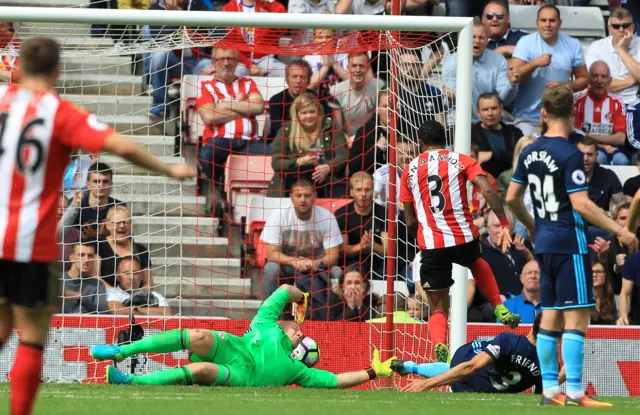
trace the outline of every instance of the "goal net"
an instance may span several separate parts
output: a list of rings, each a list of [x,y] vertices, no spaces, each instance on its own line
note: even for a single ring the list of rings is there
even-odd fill
[[[290,282],[311,293],[311,309],[302,330],[317,341],[323,353],[318,367],[336,372],[367,368],[373,346],[385,355],[425,362],[433,359],[426,322],[429,311],[421,296],[415,294],[412,265],[417,249],[406,228],[398,192],[402,168],[419,153],[417,130],[427,119],[446,124],[450,145],[460,149],[453,133],[469,135],[469,109],[456,112],[455,102],[445,97],[445,88],[458,89],[458,103],[470,94],[470,76],[456,83],[454,74],[443,74],[443,59],[455,59],[458,46],[454,30],[468,24],[468,20],[386,16],[382,17],[334,16],[326,23],[319,16],[266,13],[237,15],[225,13],[28,8],[1,17],[12,21],[14,31],[0,44],[5,74],[20,66],[17,57],[21,42],[36,35],[58,38],[62,49],[62,72],[56,87],[61,96],[96,113],[101,120],[169,163],[188,162],[199,166],[199,179],[180,183],[148,173],[115,156],[77,153],[70,162],[61,194],[60,255],[65,271],[60,280],[60,309],[53,322],[43,379],[53,382],[101,382],[105,365],[93,362],[87,351],[92,344],[124,342],[174,328],[220,329],[241,336],[262,302],[280,283]],[[186,363],[187,353],[144,356],[118,364],[122,370],[142,373]],[[311,202],[290,189],[301,179],[313,182]],[[0,358],[0,377],[9,371],[15,336]],[[300,259],[293,263],[276,259],[278,254]],[[319,206],[305,217],[305,202]],[[457,60],[470,73],[471,58]],[[463,316],[461,331],[466,336]]]

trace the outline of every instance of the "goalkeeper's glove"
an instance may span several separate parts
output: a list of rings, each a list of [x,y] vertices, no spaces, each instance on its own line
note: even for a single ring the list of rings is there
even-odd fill
[[[298,302],[293,304],[293,315],[297,324],[301,324],[304,322],[306,311],[307,310],[309,293],[302,292],[302,299]]]
[[[377,377],[389,377],[394,373],[391,367],[391,362],[398,359],[394,356],[387,360],[383,362],[380,361],[380,354],[377,348],[373,350],[373,356],[371,364],[371,368],[366,371],[369,373],[370,381]]]

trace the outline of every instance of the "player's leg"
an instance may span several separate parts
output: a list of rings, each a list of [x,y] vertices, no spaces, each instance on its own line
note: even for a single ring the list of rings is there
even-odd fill
[[[35,263],[12,263],[2,268],[2,272],[9,272],[13,278],[11,285],[10,301],[14,327],[19,333],[19,342],[10,375],[10,402],[12,415],[26,415],[31,414],[36,395],[39,388],[44,346],[47,340],[48,328],[51,316],[57,300],[57,284],[61,269],[57,264]]]
[[[391,369],[401,375],[415,374],[427,378],[436,376],[446,372],[450,369],[450,364],[441,362],[418,364],[412,361],[402,360],[398,360],[391,361]]]
[[[192,385],[194,384],[207,386],[212,385],[221,386],[229,384],[230,374],[230,369],[223,365],[209,362],[200,362],[189,364],[180,368],[169,369],[142,375],[128,375],[119,371],[114,367],[110,365],[107,369],[107,383],[112,384],[154,385]]]
[[[101,345],[93,346],[90,351],[93,358],[99,360],[110,360],[118,362],[123,360],[131,356],[143,353],[170,353],[178,351],[187,350],[202,356],[207,354],[214,350],[215,343],[213,334],[210,330],[196,329],[175,329],[144,338],[131,344],[119,346],[115,345]]]

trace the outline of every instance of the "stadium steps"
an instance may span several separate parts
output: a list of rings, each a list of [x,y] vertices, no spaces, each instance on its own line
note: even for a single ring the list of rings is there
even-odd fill
[[[140,115],[145,117],[144,124],[148,122],[148,114],[151,108],[152,102],[151,97],[145,94],[136,96],[106,96],[94,95],[64,94],[62,98],[67,99],[79,105],[96,114],[103,121],[107,118],[111,118],[117,116],[123,116]]]
[[[145,147],[149,151],[154,154],[158,156],[172,156],[174,152],[174,137],[170,136],[156,135],[144,136],[146,135],[136,135],[128,137],[132,139],[138,144]]]
[[[175,313],[179,311],[184,315],[207,317],[238,319],[251,319],[256,313],[261,303],[260,300],[221,299],[201,299],[175,298],[168,301]]]
[[[215,255],[220,256],[226,256],[228,248],[228,238],[204,236],[200,234],[197,236],[159,236],[141,235],[135,237],[135,241],[144,245],[149,249],[150,256],[155,257],[210,257]]]
[[[192,216],[204,216],[206,199],[205,197],[191,196],[177,196],[171,195],[153,198],[144,194],[136,194],[129,197],[125,200],[131,209],[134,216],[149,215],[164,215],[169,217]],[[144,186],[143,182],[140,186]]]
[[[132,75],[132,58],[128,56],[96,56],[91,59],[76,57],[71,57],[63,58],[62,63],[63,71],[68,74],[84,74],[85,76],[94,74],[113,75]]]
[[[196,183],[195,179],[185,180],[183,183],[173,179],[169,179],[162,176],[128,175],[119,173],[113,176],[114,185],[113,192],[113,196],[122,200],[126,200],[131,194],[141,194],[156,197],[159,195],[171,194],[178,195],[194,195],[196,190]],[[142,182],[146,186],[139,186]]]
[[[238,258],[222,258],[200,257],[196,258],[182,257],[166,257],[162,256],[156,257],[152,256],[153,272],[155,274],[195,279],[206,281],[216,280],[218,279],[225,280],[231,278],[237,278],[241,277],[241,260]]]
[[[100,161],[109,164],[112,168],[115,174],[122,175],[155,175],[162,178],[159,174],[150,172],[143,168],[133,165],[128,161],[117,156],[111,155],[105,155],[100,157]],[[181,157],[164,156],[159,158],[164,162],[170,164],[178,164],[183,163],[186,161]],[[170,181],[173,179],[165,178],[165,180]]]
[[[132,229],[134,237],[142,236],[159,237],[176,237],[183,236],[187,237],[206,236],[213,236],[219,219],[202,217],[181,217],[151,216],[134,216],[132,219]]]
[[[160,277],[156,278],[154,274],[154,284],[161,284],[158,286],[154,287],[154,291],[159,292],[167,298],[177,298],[181,296],[184,298],[199,299],[230,299],[243,300],[250,294],[251,286],[251,281],[246,279],[238,278],[227,278],[223,279],[205,278],[195,278],[187,276],[180,278]]]
[[[142,90],[142,81],[140,76],[128,75],[93,74],[73,73],[67,74],[65,73],[57,80],[56,87],[60,94],[99,95],[104,97],[111,96],[129,97],[139,95]]]

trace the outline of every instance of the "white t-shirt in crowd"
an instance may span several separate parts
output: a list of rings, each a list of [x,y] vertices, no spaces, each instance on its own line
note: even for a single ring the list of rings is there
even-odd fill
[[[374,201],[382,205],[386,205],[389,198],[389,178],[388,178],[390,166],[388,163],[376,169],[373,175],[374,183]],[[396,191],[397,189],[396,201],[398,208],[402,210],[403,206],[401,202],[399,202],[400,198],[400,184],[401,172],[397,169],[396,171],[398,176],[396,183]]]
[[[321,69],[323,65],[321,61],[323,55],[310,55],[303,58],[310,65],[313,74],[317,73]],[[348,69],[348,54],[343,53],[339,53],[334,55],[334,59],[340,66],[346,70]]]
[[[346,80],[334,85],[330,89],[330,93],[336,100],[340,106],[344,115],[349,136],[355,135],[359,128],[363,126],[374,113],[376,108],[378,91],[385,89],[385,82],[376,78],[370,78],[359,91],[351,87],[350,80]]]
[[[119,287],[112,287],[107,289],[107,296],[106,301],[109,302],[115,301],[123,303],[131,298],[131,293],[123,290]],[[164,296],[160,294],[153,291],[148,291],[157,299],[158,307],[170,307]]]
[[[297,217],[293,207],[285,208],[273,214],[267,219],[261,238],[263,242],[274,245],[279,245],[284,255],[308,258],[316,258],[323,257],[328,249],[336,247],[344,242],[335,216],[324,207],[314,206],[312,214],[309,220],[302,220]]]
[[[380,13],[384,11],[384,6],[382,0],[378,0],[377,2],[373,3],[366,0],[352,0],[352,14],[357,15],[374,15]]]
[[[588,69],[595,62],[601,60],[608,64],[611,74],[612,80],[621,80],[629,76],[629,71],[616,51],[613,45],[612,36],[607,37],[596,41],[591,44],[587,52],[585,59]],[[626,104],[628,104],[637,99],[638,85],[634,84],[632,86],[611,94],[620,99]],[[640,61],[640,37],[634,36],[632,40],[628,51],[629,55],[637,61]]]

